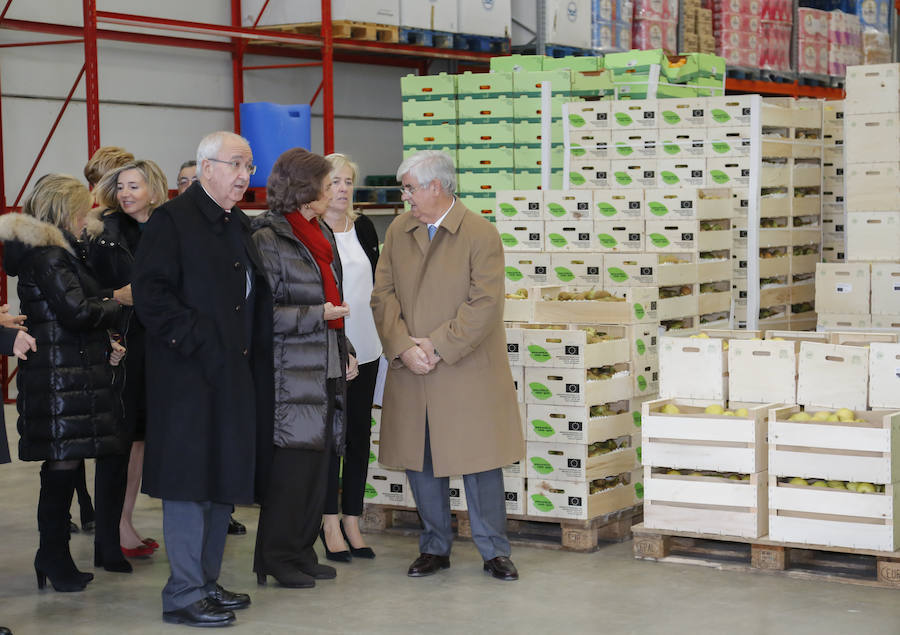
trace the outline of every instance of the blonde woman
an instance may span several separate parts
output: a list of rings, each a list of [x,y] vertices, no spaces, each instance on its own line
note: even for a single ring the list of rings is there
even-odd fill
[[[350,315],[346,321],[346,335],[356,350],[359,367],[359,376],[348,384],[347,439],[343,466],[341,494],[339,499],[340,458],[332,455],[323,520],[323,541],[328,559],[348,562],[353,557],[374,558],[375,554],[365,543],[359,527],[370,451],[370,415],[380,356],[382,351],[369,304],[379,251],[377,234],[372,221],[352,208],[353,196],[358,167],[346,155],[336,153],[326,156],[332,167],[331,178],[332,199],[323,218],[334,233],[343,269],[344,297],[350,308]],[[338,515],[339,503],[343,518]]]
[[[117,337],[130,352],[125,360],[125,382],[121,387],[125,428],[129,432],[130,454],[125,455],[108,478],[96,482],[96,491],[108,487],[111,496],[120,501],[118,514],[113,518],[97,518],[98,534],[101,523],[120,540],[121,553],[129,557],[149,557],[159,545],[153,538],[142,538],[133,525],[133,512],[141,483],[146,425],[146,409],[144,329],[132,308],[131,282],[134,257],[142,232],[142,227],[149,219],[154,209],[168,200],[168,189],[165,175],[155,162],[147,160],[137,160],[107,172],[96,186],[94,194],[98,204],[102,209],[103,234],[90,243],[88,259],[95,276],[110,296],[127,306],[116,329]],[[106,558],[97,558],[96,564],[106,566],[105,559],[117,560],[119,569],[130,569],[130,565],[109,553]]]

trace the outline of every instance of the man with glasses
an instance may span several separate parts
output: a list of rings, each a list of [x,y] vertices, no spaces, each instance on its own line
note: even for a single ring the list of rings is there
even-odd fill
[[[194,160],[190,160],[185,162],[180,166],[176,181],[177,189],[179,195],[188,189],[188,187],[198,180],[197,173],[197,162]]]
[[[389,225],[376,270],[371,305],[389,368],[383,398],[379,462],[392,467],[405,468],[424,528],[420,538],[420,554],[406,572],[412,577],[428,576],[450,566],[449,556],[453,539],[449,502],[449,475],[463,475],[473,540],[482,557],[484,570],[499,580],[517,580],[518,573],[510,558],[510,545],[506,535],[505,492],[501,467],[515,462],[524,456],[523,432],[506,350],[506,337],[502,318],[504,298],[504,256],[499,234],[491,223],[468,210],[455,196],[455,168],[450,156],[440,151],[425,151],[409,156],[396,171],[409,211]]]
[[[235,621],[234,610],[250,606],[250,596],[225,590],[218,581],[232,505],[260,502],[272,448],[273,416],[272,301],[260,257],[250,237],[249,219],[236,205],[242,199],[255,168],[250,147],[244,138],[229,132],[215,132],[201,140],[197,153],[198,180],[181,195],[159,207],[147,224],[135,258],[133,288],[135,308],[146,329],[148,414],[143,492],[162,499],[164,537],[172,573],[162,593],[164,621],[195,626],[225,626]]]

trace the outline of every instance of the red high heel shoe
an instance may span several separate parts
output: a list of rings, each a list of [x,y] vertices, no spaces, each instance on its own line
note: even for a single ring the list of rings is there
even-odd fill
[[[148,545],[142,544],[143,545],[133,548],[121,547],[122,554],[126,557],[133,558],[148,558],[154,553],[154,549]]]
[[[155,550],[159,549],[160,546],[158,542],[151,538],[146,538],[142,540],[143,544]]]

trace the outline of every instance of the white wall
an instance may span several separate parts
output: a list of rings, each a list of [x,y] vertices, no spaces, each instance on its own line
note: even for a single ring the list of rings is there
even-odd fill
[[[231,59],[227,53],[103,41],[98,44],[101,144],[125,146],[137,156],[158,162],[173,183],[178,164],[194,155],[197,142],[208,131],[233,128]],[[0,91],[2,98],[4,168],[8,203],[12,203],[84,60],[81,44],[63,45],[4,49],[0,61]],[[410,69],[370,65],[335,64],[335,149],[349,154],[360,164],[362,175],[393,173],[402,157],[399,79]],[[35,174],[61,171],[79,176],[87,159],[86,122],[83,79]],[[320,68],[247,71],[244,75],[245,101],[269,101],[285,104],[308,103],[322,79]],[[227,0],[158,0],[150,5],[143,0],[97,0],[99,10],[226,24],[231,18]],[[8,18],[81,25],[81,3],[69,0],[13,0]],[[0,30],[0,43],[62,39],[56,36]],[[312,137],[314,151],[322,152],[321,95],[313,108]],[[244,65],[288,63],[302,60],[247,56]],[[101,24],[101,28],[126,28]]]

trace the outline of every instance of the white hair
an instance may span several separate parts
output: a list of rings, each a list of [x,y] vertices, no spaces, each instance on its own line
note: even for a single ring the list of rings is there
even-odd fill
[[[455,193],[456,185],[456,172],[453,159],[445,152],[434,150],[424,150],[411,155],[402,162],[398,169],[396,174],[398,181],[402,179],[403,175],[408,173],[417,180],[420,185],[424,186],[430,183],[435,179],[439,181],[444,192],[451,195]]]
[[[216,157],[226,139],[233,139],[241,141],[249,146],[249,142],[241,136],[229,131],[216,131],[205,136],[200,142],[198,146],[196,160],[198,169],[202,169],[202,162],[204,160]]]

